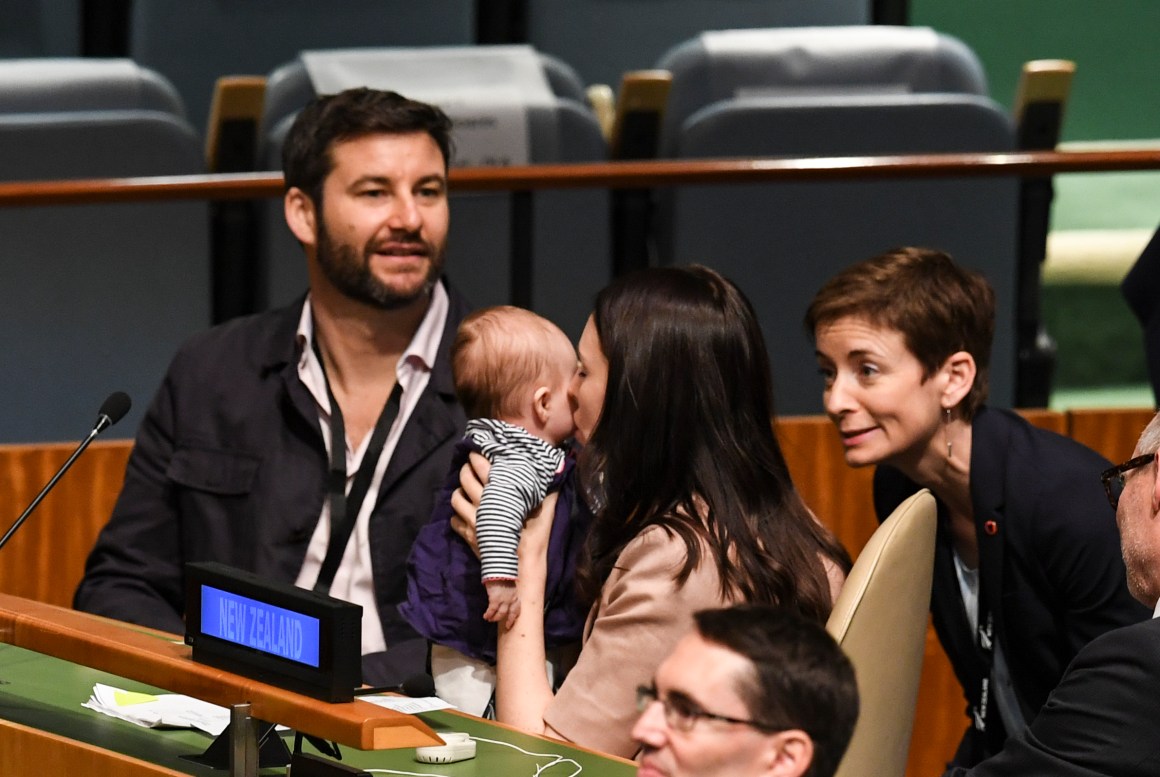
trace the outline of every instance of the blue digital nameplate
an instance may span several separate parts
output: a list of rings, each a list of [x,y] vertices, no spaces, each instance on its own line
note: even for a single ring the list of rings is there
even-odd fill
[[[361,606],[284,583],[278,583],[220,563],[205,562],[185,564],[186,643],[192,646],[192,659],[330,702],[351,701],[354,689],[361,684]]]
[[[201,585],[201,634],[217,638],[314,667],[319,667],[319,619],[251,598],[232,593],[207,585]]]

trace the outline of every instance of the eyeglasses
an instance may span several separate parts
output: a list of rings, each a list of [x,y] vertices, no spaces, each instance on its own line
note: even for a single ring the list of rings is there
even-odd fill
[[[1119,500],[1125,486],[1126,473],[1130,471],[1150,464],[1156,456],[1156,452],[1133,458],[1117,466],[1104,471],[1101,475],[1101,479],[1107,498],[1113,509],[1117,508]]]
[[[776,726],[753,720],[746,720],[708,712],[687,697],[681,694],[661,699],[655,686],[639,686],[636,690],[638,711],[644,712],[653,702],[659,702],[662,706],[664,717],[667,725],[674,730],[682,732],[689,732],[699,720],[711,720],[752,727],[762,731],[772,733],[787,730],[783,727]]]

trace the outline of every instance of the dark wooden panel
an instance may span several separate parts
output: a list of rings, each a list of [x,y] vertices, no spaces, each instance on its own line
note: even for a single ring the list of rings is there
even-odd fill
[[[1104,410],[1082,409],[1072,410],[1068,412],[1069,436],[1099,452],[1114,463],[1119,463],[1131,457],[1140,434],[1155,414],[1154,410],[1146,408],[1136,409],[1114,409]]]
[[[72,595],[83,574],[84,562],[100,529],[108,519],[121,486],[131,444],[130,440],[93,443],[65,474],[0,553],[0,592],[61,606],[71,606]],[[2,501],[5,530],[31,502],[75,448],[75,444],[0,445],[0,497]]]
[[[838,436],[831,422],[824,415],[781,418],[776,426],[779,440],[795,483],[804,500],[820,521],[832,530],[855,558],[877,526],[871,502],[873,467],[854,469],[846,465]]]

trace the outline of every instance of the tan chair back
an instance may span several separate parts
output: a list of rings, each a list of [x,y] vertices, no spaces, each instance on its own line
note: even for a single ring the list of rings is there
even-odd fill
[[[901,777],[905,773],[923,657],[930,599],[937,517],[935,499],[925,488],[902,503],[874,533],[855,562],[825,628],[840,643],[854,665],[860,697],[860,714],[850,746],[835,777]]]

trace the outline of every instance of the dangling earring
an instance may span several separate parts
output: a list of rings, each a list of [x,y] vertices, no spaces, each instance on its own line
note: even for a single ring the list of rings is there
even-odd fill
[[[945,420],[944,435],[946,440],[947,450],[947,459],[950,460],[953,458],[953,442],[950,435],[951,413],[951,408],[945,408]]]

